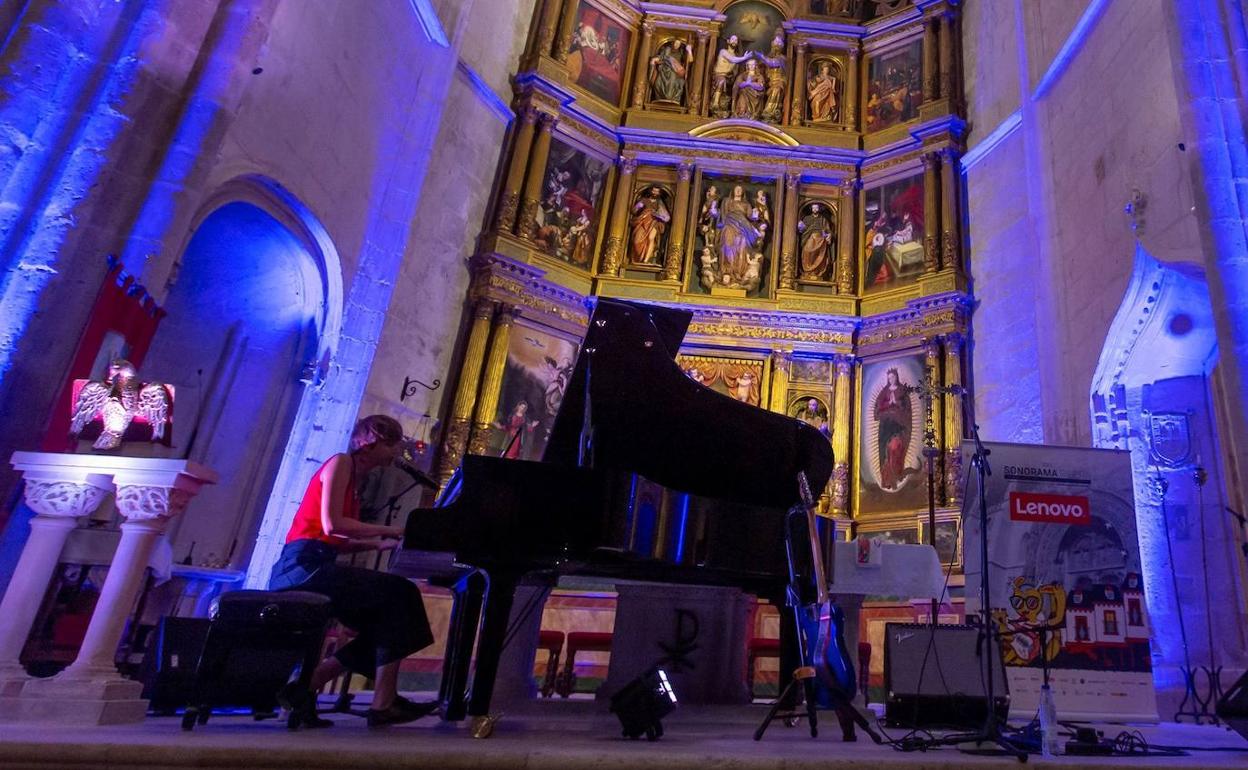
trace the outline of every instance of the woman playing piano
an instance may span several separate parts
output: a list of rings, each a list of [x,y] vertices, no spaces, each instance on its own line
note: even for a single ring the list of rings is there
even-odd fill
[[[317,728],[333,724],[315,716],[315,692],[346,670],[375,678],[374,696],[366,717],[370,727],[412,721],[431,712],[432,707],[415,705],[396,693],[399,664],[407,656],[431,644],[433,639],[419,590],[413,583],[397,575],[337,564],[337,557],[344,553],[393,549],[403,534],[402,527],[371,524],[359,521],[358,482],[372,470],[393,463],[403,431],[396,419],[374,414],[357,422],[350,441],[350,452],[334,455],[313,475],[287,536],[283,550],[271,573],[269,590],[301,590],[327,595],[335,618],[358,635],[323,661],[311,675],[311,692],[300,692],[294,683],[284,688],[278,699],[297,716],[295,721]]]

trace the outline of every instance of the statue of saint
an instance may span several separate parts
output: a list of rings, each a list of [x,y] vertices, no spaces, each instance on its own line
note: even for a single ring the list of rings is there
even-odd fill
[[[762,257],[755,261],[755,286],[746,286],[747,276],[751,271],[751,258],[757,253],[761,254],[763,241],[766,233],[766,224],[770,219],[770,213],[766,207],[764,193],[762,206],[753,205],[746,196],[743,186],[735,185],[730,197],[722,202],[718,224],[719,234],[719,264],[721,284],[731,288],[757,288],[757,269]]]
[[[810,425],[826,436],[830,435],[827,410],[818,399],[812,397],[807,400],[805,405],[799,409],[796,417]]]
[[[765,101],[762,111],[762,120],[774,123],[781,123],[783,115],[784,97],[787,85],[786,70],[786,58],[784,54],[784,38],[780,35],[776,35],[772,42],[768,55],[759,57],[766,68],[766,84]]]
[[[807,213],[800,220],[797,226],[800,243],[799,278],[807,280],[820,281],[827,280],[832,261],[833,227],[830,218],[830,212],[820,202],[814,202]]]
[[[649,82],[651,89],[650,98],[652,102],[661,102],[679,105],[684,103],[688,66],[693,62],[693,54],[691,46],[674,37],[664,42],[649,62]]]
[[[700,211],[698,223],[699,231],[703,238],[704,248],[710,249],[712,253],[717,253],[719,238],[718,226],[720,205],[720,199],[718,191],[715,185],[709,185],[705,193],[705,199]]]
[[[738,76],[733,85],[732,116],[739,118],[747,118],[757,120],[762,112],[765,86],[758,68],[758,61],[750,57],[744,64],[744,69]]]
[[[835,122],[839,119],[839,106],[837,98],[838,80],[832,73],[832,62],[827,59],[816,62],[817,70],[816,74],[808,79],[807,88],[807,98],[811,123]]]
[[[730,90],[737,73],[739,64],[749,59],[749,54],[741,54],[739,40],[736,35],[731,35],[719,51],[712,72],[712,83],[710,109],[713,116],[719,118],[728,117],[730,110]]]
[[[671,215],[663,202],[660,187],[650,187],[646,194],[634,204],[630,222],[629,260],[635,264],[654,265],[659,264],[661,257],[660,249],[662,237],[671,219]]]

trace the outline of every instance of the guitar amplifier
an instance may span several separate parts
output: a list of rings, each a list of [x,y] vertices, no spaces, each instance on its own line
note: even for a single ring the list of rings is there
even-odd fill
[[[983,660],[983,646],[979,627],[967,625],[936,625],[934,635],[930,625],[909,623],[887,623],[884,648],[885,700],[885,719],[890,725],[911,728],[951,727],[956,728],[979,728],[987,720],[987,704]],[[1009,706],[1008,687],[998,644],[993,644],[991,669],[996,713],[1001,720],[1005,719]]]

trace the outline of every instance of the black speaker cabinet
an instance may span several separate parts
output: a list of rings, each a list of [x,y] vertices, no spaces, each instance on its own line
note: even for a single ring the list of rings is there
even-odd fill
[[[165,616],[150,637],[141,667],[140,679],[144,682],[143,697],[150,700],[149,710],[158,715],[168,715],[183,707],[190,701],[198,663],[205,644],[210,624],[208,619]]]
[[[885,697],[885,720],[893,726],[924,728],[938,727],[977,728],[983,725],[988,715],[983,660],[984,647],[978,626],[960,625],[937,625],[934,634],[929,624],[887,623],[884,649]],[[995,707],[998,717],[1004,721],[1009,706],[1008,689],[998,643],[994,643],[991,658]]]
[[[1216,705],[1216,715],[1224,721],[1236,732],[1248,740],[1248,671],[1230,687]]]

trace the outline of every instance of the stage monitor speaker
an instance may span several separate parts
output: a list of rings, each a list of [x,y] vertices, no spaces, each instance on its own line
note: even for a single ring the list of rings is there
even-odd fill
[[[968,625],[936,625],[933,638],[932,627],[926,624],[904,623],[887,623],[884,648],[885,698],[885,719],[891,725],[912,728],[950,727],[957,728],[979,728],[987,720],[987,706],[980,628]],[[992,651],[992,670],[995,711],[1003,721],[1008,711],[1008,689],[998,643]]]
[[[1242,737],[1248,740],[1248,671],[1231,686],[1216,704],[1216,715]]]
[[[166,616],[162,618],[155,631],[151,634],[140,669],[140,678],[144,683],[143,697],[150,701],[149,710],[158,715],[170,715],[189,702],[199,660],[204,647],[210,625],[209,619]]]

